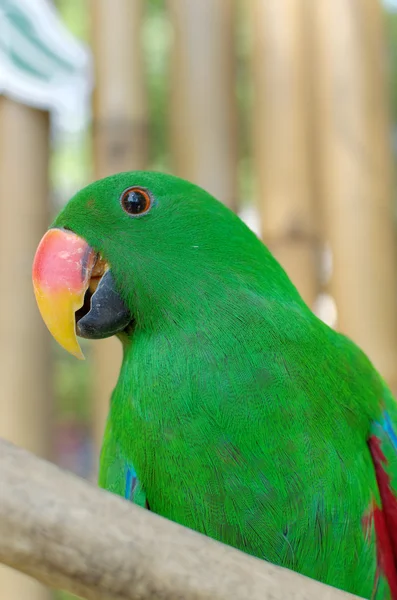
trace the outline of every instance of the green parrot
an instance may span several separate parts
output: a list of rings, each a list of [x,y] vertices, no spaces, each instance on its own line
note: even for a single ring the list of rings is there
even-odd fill
[[[38,247],[33,266],[33,283],[39,307],[50,332],[69,351],[82,358],[76,335],[92,339],[117,335],[123,346],[123,364],[112,396],[100,461],[99,485],[156,513],[255,556],[365,598],[397,600],[397,409],[391,393],[365,354],[350,340],[328,327],[311,312],[280,265],[263,244],[236,215],[202,189],[179,178],[155,172],[123,172],[96,182],[77,193],[59,214]]]

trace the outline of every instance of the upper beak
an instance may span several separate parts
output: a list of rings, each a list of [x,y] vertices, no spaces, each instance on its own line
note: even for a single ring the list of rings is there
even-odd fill
[[[97,254],[84,240],[72,232],[64,229],[50,229],[43,237],[37,249],[33,264],[32,274],[34,290],[38,306],[44,322],[55,339],[64,349],[80,359],[84,359],[76,334],[75,312],[83,306],[85,293],[90,283],[90,278],[97,259]]]

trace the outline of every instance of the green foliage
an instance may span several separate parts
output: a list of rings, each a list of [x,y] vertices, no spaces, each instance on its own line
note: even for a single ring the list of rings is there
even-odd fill
[[[169,170],[168,129],[167,111],[168,107],[169,81],[168,70],[170,47],[172,31],[163,0],[151,0],[145,4],[146,11],[143,24],[142,39],[146,69],[149,109],[149,160],[150,168],[157,170]]]
[[[57,403],[57,409],[62,417],[66,417],[71,416],[78,420],[84,422],[89,419],[89,398],[91,371],[87,366],[87,362],[77,360],[68,354],[54,342],[54,386],[56,391]],[[89,354],[90,343],[80,339],[81,346],[85,355]]]
[[[386,23],[388,58],[388,65],[390,74],[391,88],[390,92],[391,94],[391,102],[393,123],[396,123],[397,119],[397,13],[391,12],[387,14]]]
[[[74,36],[84,41],[88,41],[89,37],[89,0],[56,0],[55,4],[66,26]]]
[[[78,597],[67,592],[61,591],[56,591],[55,594],[55,600],[78,600]]]
[[[82,186],[88,183],[91,178],[93,164],[92,153],[92,142],[90,128],[77,137],[69,136],[60,143],[55,143],[50,158],[50,178],[54,189],[53,215],[57,213],[67,198],[69,198]]]

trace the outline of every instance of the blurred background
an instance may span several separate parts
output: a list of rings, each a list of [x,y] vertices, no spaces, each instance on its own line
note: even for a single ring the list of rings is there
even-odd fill
[[[0,0],[0,435],[87,478],[95,480],[99,450],[110,393],[116,381],[122,353],[117,340],[81,343],[88,360],[80,362],[55,345],[40,319],[31,288],[31,265],[36,247],[54,215],[75,192],[93,180],[123,170],[152,169],[173,173],[200,184],[241,215],[280,260],[306,301],[322,320],[351,336],[366,352],[397,394],[397,257],[395,249],[397,122],[397,0],[215,0]],[[67,598],[60,593],[52,593],[24,576],[0,568],[0,599],[9,600]]]

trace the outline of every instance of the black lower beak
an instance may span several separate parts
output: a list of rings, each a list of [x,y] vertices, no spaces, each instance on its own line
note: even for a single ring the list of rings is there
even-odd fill
[[[101,339],[106,338],[121,332],[127,327],[132,320],[132,316],[116,289],[114,279],[110,269],[103,276],[100,281],[95,292],[91,297],[89,311],[79,318],[79,313],[76,314],[77,321],[76,326],[77,335],[83,338],[94,339]]]

